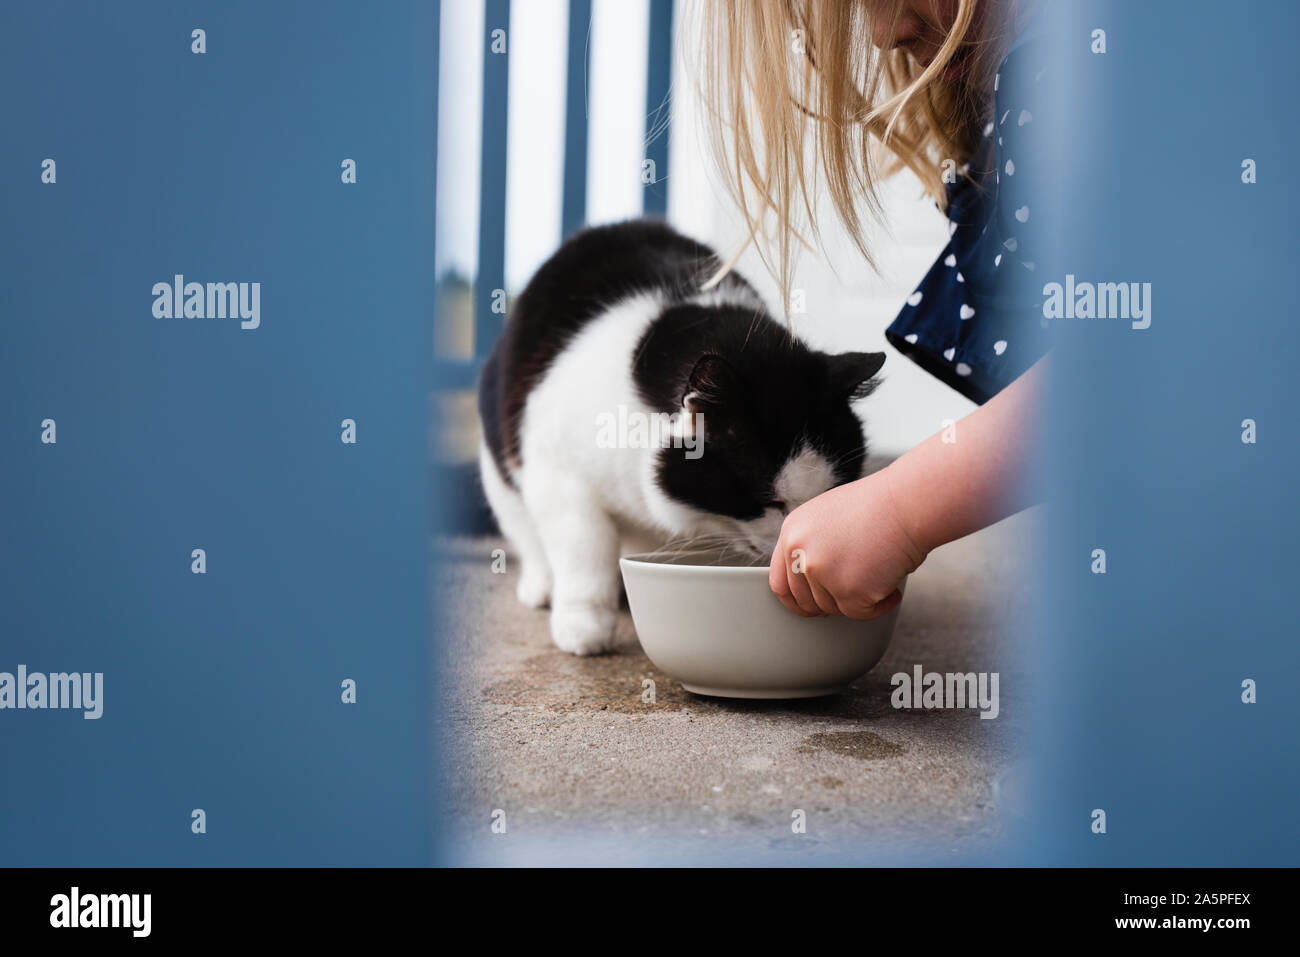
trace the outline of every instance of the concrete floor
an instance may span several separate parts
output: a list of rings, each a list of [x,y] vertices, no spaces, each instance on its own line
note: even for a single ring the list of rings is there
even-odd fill
[[[999,845],[1005,826],[993,796],[993,781],[1024,748],[1028,597],[1021,589],[1037,514],[1032,510],[935,552],[911,579],[893,642],[883,661],[841,696],[795,702],[748,702],[697,697],[657,670],[641,652],[626,610],[620,623],[621,650],[605,657],[577,658],[558,651],[550,641],[546,614],[516,603],[513,561],[504,575],[491,573],[492,551],[504,544],[498,539],[451,538],[441,543],[435,586],[442,628],[435,656],[439,684],[445,830],[439,840],[460,861],[475,863],[666,863],[696,861],[815,863],[838,857],[928,861],[977,857]],[[975,710],[893,710],[889,676],[919,663],[929,672],[999,672],[1001,715],[982,721]],[[655,704],[642,703],[642,679],[651,677],[658,687]],[[490,827],[496,810],[505,814],[506,833],[495,835]],[[791,832],[796,809],[806,815],[806,834]]]

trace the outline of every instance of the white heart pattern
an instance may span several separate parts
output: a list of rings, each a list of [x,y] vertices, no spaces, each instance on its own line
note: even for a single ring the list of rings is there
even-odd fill
[[[946,266],[951,267],[956,266],[956,259],[955,254],[950,253],[944,260]]]
[[[907,304],[910,306],[916,306],[922,301],[923,295],[921,291],[914,291],[907,299]]]
[[[963,275],[959,270],[956,277],[958,282],[966,282]]]
[[[993,346],[995,354],[1000,356],[1006,350],[1007,346],[1006,340],[997,340]]]
[[[971,367],[965,363],[957,363],[955,371],[959,376],[969,376],[972,371]]]
[[[999,267],[1002,258],[1002,254],[996,254],[994,261],[995,268]]]
[[[1027,110],[1022,110],[1018,118],[1018,126],[1023,126],[1032,121],[1032,114]]]
[[[1015,211],[1015,218],[1022,223],[1028,222],[1030,215],[1030,211],[1028,206],[1023,206]]]
[[[955,347],[948,349],[944,351],[943,356],[947,360],[951,362],[955,354]]]
[[[974,316],[976,313],[975,309],[966,304],[962,304],[960,311],[960,318],[963,320],[967,320]]]
[[[1008,176],[1014,175],[1015,171],[1015,167],[1014,162],[1010,159],[1008,159],[1005,165],[1005,171]]]
[[[918,334],[913,333],[906,336],[905,339],[908,343],[915,344],[918,340]]]
[[[1006,240],[1003,244],[1008,251],[1015,252],[1018,247],[1018,241],[1014,236]]]

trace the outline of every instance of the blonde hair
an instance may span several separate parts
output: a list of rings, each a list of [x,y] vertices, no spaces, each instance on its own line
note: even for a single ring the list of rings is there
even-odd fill
[[[959,170],[972,160],[982,140],[981,121],[990,104],[994,72],[1007,46],[1002,30],[1014,0],[956,0],[956,17],[933,61],[925,68],[904,48],[889,49],[903,8],[902,0],[706,0],[702,22],[703,66],[701,78],[709,135],[725,182],[748,226],[749,236],[787,301],[793,272],[793,243],[812,248],[801,227],[820,245],[821,237],[814,210],[821,176],[837,214],[862,256],[875,267],[864,237],[864,211],[879,221],[881,210],[876,184],[904,167],[911,170],[942,209],[946,204],[944,169]],[[888,17],[890,42],[877,49],[872,42],[873,18]],[[943,72],[964,49],[969,58],[960,80],[946,80]],[[713,277],[716,282],[733,266],[743,248]],[[769,234],[772,219],[777,229],[774,244]]]

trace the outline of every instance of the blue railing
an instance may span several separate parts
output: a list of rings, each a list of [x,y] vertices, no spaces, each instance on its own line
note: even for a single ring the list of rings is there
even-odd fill
[[[566,237],[583,226],[586,220],[587,163],[588,139],[588,88],[590,64],[590,32],[592,0],[570,0],[566,78],[564,164],[562,208],[562,235]]]
[[[474,344],[476,357],[482,358],[501,332],[504,316],[492,310],[493,289],[505,289],[506,198],[507,184],[509,46],[505,55],[495,54],[491,50],[494,30],[509,30],[511,0],[486,0],[483,43],[481,161],[477,274],[474,283]]]
[[[482,363],[502,329],[505,316],[492,310],[494,290],[505,290],[507,132],[509,71],[509,44],[505,55],[491,53],[493,30],[509,30],[511,0],[486,0],[483,45],[481,160],[478,261],[474,281],[474,355],[468,360],[438,359],[436,385],[451,390],[472,387]],[[587,160],[589,131],[588,102],[592,0],[569,0],[561,222],[565,237],[586,223]],[[653,162],[654,180],[643,185],[642,206],[645,215],[665,215],[668,201],[669,99],[672,64],[673,0],[649,0],[649,15],[644,158]]]

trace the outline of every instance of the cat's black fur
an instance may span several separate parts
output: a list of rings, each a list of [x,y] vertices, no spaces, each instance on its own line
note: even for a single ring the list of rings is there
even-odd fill
[[[687,302],[720,264],[715,252],[657,221],[641,220],[584,230],[570,239],[541,267],[515,302],[505,329],[487,361],[479,384],[479,408],[486,444],[504,480],[510,485],[512,469],[520,464],[518,428],[530,391],[573,337],[612,304],[642,290],[673,289],[674,300],[646,330],[631,360],[634,384],[650,410],[672,414],[681,410],[688,395],[692,411],[704,413],[706,455],[690,460],[677,448],[662,451],[657,472],[660,489],[671,498],[710,512],[745,520],[784,504],[773,500],[773,480],[800,441],[819,451],[832,463],[838,484],[860,477],[866,452],[860,421],[850,408],[851,401],[871,393],[884,353],[828,354],[808,348],[762,308],[756,291],[732,272],[720,288],[750,301],[745,305],[703,305]]]
[[[809,349],[767,313],[744,308],[683,305],[667,309],[642,337],[634,363],[634,379],[644,401],[655,411],[671,412],[682,407],[683,396],[695,394],[689,405],[704,416],[707,454],[693,460],[676,453],[660,456],[658,484],[668,496],[706,510],[743,520],[756,518],[768,507],[784,508],[785,503],[773,500],[772,481],[800,439],[833,463],[837,485],[860,478],[867,449],[860,422],[849,403],[870,393],[877,383],[873,378],[885,359],[884,353],[851,353],[832,355]]]
[[[662,221],[635,220],[583,230],[570,238],[538,270],[515,301],[505,328],[486,362],[479,382],[479,411],[489,449],[503,477],[510,482],[511,464],[519,461],[518,425],[530,391],[564,347],[587,323],[617,301],[639,291],[665,287],[695,290],[719,264],[712,250],[675,232]]]

